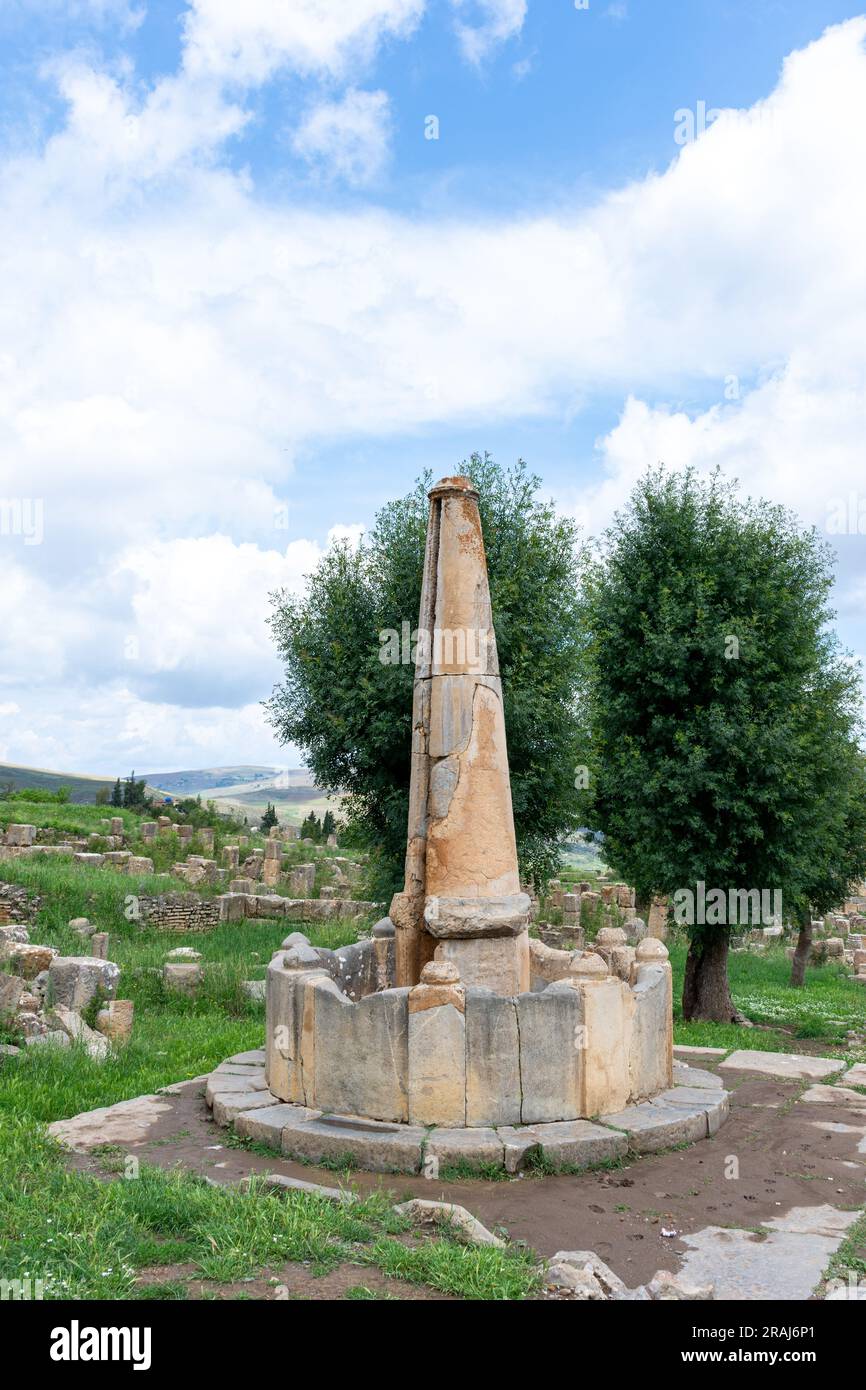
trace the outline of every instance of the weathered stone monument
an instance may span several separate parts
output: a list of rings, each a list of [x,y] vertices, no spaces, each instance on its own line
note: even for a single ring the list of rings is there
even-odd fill
[[[418,659],[414,684],[411,780],[405,889],[392,902],[390,915],[397,931],[397,985],[417,985],[423,965],[434,957],[454,962],[464,985],[480,985],[511,996],[529,989],[528,929],[530,900],[520,889],[505,734],[504,712],[477,495],[466,477],[443,479],[431,492],[419,625]]]
[[[588,950],[556,950],[529,936],[530,900],[519,883],[502,696],[477,496],[468,478],[445,478],[431,490],[414,687],[410,801],[404,888],[369,938],[335,951],[317,949],[298,931],[286,938],[267,970],[266,1050],[229,1059],[210,1078],[206,1096],[219,1123],[233,1123],[240,1134],[311,1162],[351,1156],[358,1165],[384,1171],[424,1171],[435,1177],[440,1162],[498,1163],[514,1173],[534,1154],[578,1166],[694,1140],[715,1132],[727,1113],[727,1096],[716,1077],[690,1067],[675,1077],[672,1043],[671,972],[665,945],[649,935],[631,944],[622,929],[605,928]]]

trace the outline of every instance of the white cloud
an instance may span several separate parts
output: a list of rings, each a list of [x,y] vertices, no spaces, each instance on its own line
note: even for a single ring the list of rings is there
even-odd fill
[[[666,170],[576,210],[505,219],[412,217],[379,211],[313,213],[258,194],[250,180],[218,165],[220,143],[243,117],[204,76],[165,79],[148,93],[121,72],[108,76],[66,62],[57,71],[71,105],[69,121],[38,156],[6,160],[0,168],[0,252],[4,287],[0,316],[0,497],[39,496],[45,499],[45,542],[27,550],[16,536],[0,537],[0,699],[27,712],[5,717],[7,756],[50,766],[65,719],[83,770],[115,727],[135,746],[151,705],[173,710],[203,699],[240,708],[268,693],[272,657],[262,621],[274,573],[297,574],[300,554],[274,534],[275,514],[292,500],[292,459],[316,439],[567,414],[573,396],[604,392],[629,401],[601,448],[602,482],[585,494],[568,498],[596,531],[646,462],[724,464],[749,490],[788,502],[821,525],[831,498],[861,488],[866,386],[866,270],[859,231],[866,220],[866,61],[862,18],[837,27],[787,61],[775,92],[750,112],[726,112]],[[108,690],[123,689],[132,724],[90,720]],[[117,655],[133,624],[144,653],[133,671]],[[56,703],[34,722],[43,681]],[[222,38],[248,11],[222,10]],[[697,396],[720,404],[690,413],[679,402]],[[725,400],[726,377],[739,377],[740,399]],[[349,52],[339,38],[319,54]],[[216,610],[224,614],[221,652]]]
[[[476,12],[477,22],[473,24],[458,20],[456,27],[459,42],[464,55],[471,64],[479,65],[485,61],[496,48],[521,32],[528,8],[528,0],[469,0],[469,7]],[[463,13],[467,7],[467,0],[451,0],[452,5]]]
[[[124,29],[135,29],[143,22],[146,12],[145,4],[137,4],[132,0],[3,0],[2,7],[6,15],[34,16],[42,19],[91,20],[99,24],[112,23],[120,24]]]
[[[382,173],[388,158],[391,122],[389,99],[384,91],[362,91],[352,88],[338,101],[320,103],[307,113],[292,140],[294,151],[327,177],[338,178],[355,187],[362,187],[375,181]]]
[[[184,61],[187,72],[196,77],[206,76],[243,84],[264,82],[285,65],[307,74],[338,76],[370,59],[380,44],[390,37],[405,38],[415,29],[424,11],[426,0],[241,0],[191,0],[191,10],[185,24],[186,48]]]

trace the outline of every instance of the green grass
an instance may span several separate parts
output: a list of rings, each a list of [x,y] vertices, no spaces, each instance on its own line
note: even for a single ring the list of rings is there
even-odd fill
[[[442,1233],[407,1244],[400,1237],[404,1229],[381,1196],[343,1209],[301,1192],[279,1195],[254,1184],[250,1191],[214,1188],[192,1175],[144,1168],[137,1180],[122,1179],[122,1155],[106,1151],[101,1158],[105,1181],[65,1170],[61,1153],[45,1138],[44,1124],[205,1073],[231,1053],[261,1046],[265,1011],[243,993],[241,981],[261,977],[273,952],[296,924],[316,944],[334,946],[356,939],[350,924],[299,925],[284,919],[221,925],[207,934],[176,934],[144,929],[124,916],[124,903],[137,882],[110,869],[85,869],[56,857],[3,862],[0,877],[24,884],[44,899],[31,939],[77,955],[87,948],[67,927],[68,918],[85,916],[110,935],[110,957],[122,966],[121,994],[136,1004],[133,1039],[100,1066],[78,1048],[23,1051],[20,1058],[0,1063],[0,1278],[43,1278],[48,1296],[184,1299],[188,1289],[173,1274],[143,1289],[135,1283],[139,1270],[189,1264],[198,1278],[233,1284],[299,1259],[319,1272],[347,1262],[463,1298],[524,1299],[537,1287],[530,1256],[519,1250],[468,1247]],[[806,990],[791,991],[783,952],[731,956],[733,996],[755,1019],[773,1024],[770,1030],[676,1023],[676,1038],[682,1042],[795,1050],[798,1029],[832,1047],[848,1027],[865,1022],[866,995],[832,964],[809,970]],[[160,971],[168,951],[179,945],[196,947],[203,955],[205,980],[195,1000],[165,993]],[[670,948],[678,1000],[686,948],[675,941]],[[81,816],[93,808],[36,806],[34,812]],[[140,888],[165,888],[163,881],[145,879]]]
[[[445,1238],[405,1247],[396,1237],[409,1227],[381,1194],[347,1205],[302,1193],[275,1194],[256,1181],[248,1189],[217,1188],[192,1175],[143,1167],[135,1180],[103,1181],[65,1170],[58,1148],[24,1117],[4,1118],[0,1131],[0,1278],[42,1280],[45,1298],[106,1299],[185,1297],[184,1281],[170,1279],[144,1289],[135,1287],[138,1271],[179,1264],[193,1266],[191,1277],[227,1284],[260,1276],[264,1269],[275,1271],[287,1262],[307,1261],[323,1273],[346,1261],[465,1298],[494,1299],[523,1298],[534,1289],[537,1277],[525,1253],[471,1248]]]
[[[345,1208],[308,1194],[277,1195],[257,1184],[246,1190],[213,1187],[191,1174],[143,1167],[137,1180],[123,1179],[124,1155],[107,1145],[99,1159],[106,1180],[66,1171],[60,1150],[47,1138],[43,1125],[206,1073],[232,1053],[262,1046],[265,1010],[242,992],[241,981],[262,976],[273,951],[294,927],[318,944],[334,947],[356,938],[349,923],[296,924],[284,919],[225,924],[203,934],[156,932],[126,920],[122,906],[135,881],[108,869],[84,869],[60,858],[7,861],[0,866],[3,879],[23,883],[45,899],[30,939],[76,955],[88,948],[67,926],[68,918],[85,916],[110,934],[110,957],[122,966],[121,995],[135,1003],[133,1039],[99,1065],[80,1048],[24,1050],[19,1058],[0,1061],[0,1279],[40,1278],[48,1298],[185,1299],[185,1281],[172,1278],[138,1287],[136,1274],[153,1266],[192,1265],[195,1278],[233,1284],[300,1259],[321,1272],[347,1261],[468,1299],[520,1299],[535,1290],[536,1276],[523,1252],[477,1250],[440,1235],[406,1247],[396,1238],[408,1227],[381,1194]],[[160,971],[169,949],[191,945],[203,955],[204,982],[195,1000],[165,992]]]
[[[845,1033],[852,1028],[866,1029],[866,993],[843,966],[833,963],[808,968],[805,988],[797,989],[790,986],[790,962],[781,946],[758,953],[736,952],[729,955],[729,974],[733,1000],[749,1020],[764,1026],[755,1028],[709,1023],[683,1023],[681,1011],[682,983],[687,947],[677,940],[667,942],[674,976],[674,1038],[680,1044],[792,1052],[797,1050],[797,1040],[814,1040],[830,1050],[845,1047]]]

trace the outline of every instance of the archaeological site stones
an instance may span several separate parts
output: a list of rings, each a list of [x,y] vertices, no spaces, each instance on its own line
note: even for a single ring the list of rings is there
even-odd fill
[[[528,935],[532,903],[519,880],[501,685],[477,495],[467,477],[445,478],[431,490],[412,713],[411,785],[404,886],[368,939],[332,952],[312,947],[301,932],[288,936],[268,967],[264,1053],[233,1058],[212,1073],[206,1091],[216,1119],[289,1155],[316,1162],[350,1154],[359,1167],[413,1173],[429,1163],[492,1163],[515,1173],[534,1155],[579,1167],[703,1138],[715,1132],[727,1114],[728,1098],[716,1077],[691,1066],[678,1074],[673,1061],[671,975],[666,946],[641,923],[600,929],[590,949],[560,949]],[[633,898],[622,884],[621,907],[633,913]]]

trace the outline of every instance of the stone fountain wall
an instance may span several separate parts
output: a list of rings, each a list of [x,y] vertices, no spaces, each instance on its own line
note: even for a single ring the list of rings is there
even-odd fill
[[[460,983],[454,963],[444,958],[427,965],[417,986],[394,988],[394,941],[385,922],[372,940],[329,953],[311,948],[300,934],[290,939],[270,964],[267,979],[267,1082],[277,1098],[323,1112],[411,1124],[463,1128],[555,1122],[615,1113],[672,1085],[671,972],[663,943],[648,938],[613,961],[604,959],[604,946],[590,953],[557,952],[533,942],[534,990],[511,997]],[[540,970],[557,977],[547,983]]]

